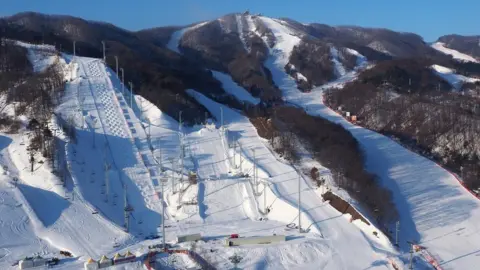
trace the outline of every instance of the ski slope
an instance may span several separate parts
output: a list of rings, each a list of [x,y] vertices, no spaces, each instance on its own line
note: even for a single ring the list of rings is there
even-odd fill
[[[247,44],[245,36],[246,35],[244,34],[249,32],[248,26],[249,28],[249,25],[246,26],[246,28],[244,28],[243,21],[243,16],[239,14],[236,14],[235,16],[237,27],[237,31],[240,39],[243,45],[245,50],[248,52],[252,51],[251,50]]]
[[[480,79],[468,77],[462,75],[456,74],[454,70],[443,66],[437,65],[436,64],[431,66],[431,67],[435,73],[446,81],[456,90],[460,90],[463,84],[466,83],[474,83],[480,81]]]
[[[346,72],[345,68],[339,60],[338,50],[334,47],[332,47],[330,48],[330,52],[332,59],[332,61],[334,65],[335,70],[335,74],[337,78],[345,76]]]
[[[11,215],[6,221],[12,224],[0,223],[0,238],[8,244],[0,243],[0,268],[6,269],[23,255],[43,254],[56,257],[59,249],[72,251],[76,258],[61,265],[60,269],[78,269],[89,256],[96,259],[105,254],[110,257],[117,251],[124,252],[129,249],[145,255],[148,246],[161,240],[144,240],[145,236],[156,234],[161,220],[161,203],[164,196],[167,212],[165,240],[173,243],[177,235],[189,233],[201,233],[205,239],[198,243],[199,248],[206,251],[219,269],[234,267],[228,259],[235,251],[245,256],[240,266],[245,269],[317,269],[319,265],[326,269],[354,269],[358,266],[385,269],[388,257],[396,255],[390,251],[375,251],[371,246],[391,250],[384,238],[373,238],[371,232],[348,222],[348,216],[342,216],[321,199],[302,177],[301,182],[303,187],[302,224],[307,233],[300,233],[285,226],[297,222],[296,200],[297,174],[294,168],[276,159],[258,136],[255,129],[246,118],[223,106],[229,130],[225,132],[213,125],[202,127],[184,127],[144,99],[133,95],[126,88],[123,93],[117,76],[98,59],[63,55],[59,62],[66,67],[65,74],[70,80],[50,126],[61,144],[60,151],[67,174],[65,187],[47,164],[38,165],[32,175],[28,170],[27,133],[11,137],[11,142],[6,139],[0,162],[8,167],[8,173],[0,184],[1,199],[0,212]],[[223,246],[225,235],[238,232],[243,236],[286,234],[288,241],[277,244],[228,248]],[[261,184],[257,186],[252,182],[252,146],[255,150]],[[61,131],[60,126],[68,122],[75,126],[76,142]],[[187,171],[197,171],[199,184],[187,184]],[[125,224],[124,211],[125,203],[134,209],[129,216],[128,232],[124,232]],[[218,104],[202,99],[218,120]],[[238,137],[238,151],[242,151],[242,161],[239,152],[232,155],[232,134]],[[7,182],[18,175],[20,188],[14,189]],[[165,193],[159,194],[161,180],[166,178]],[[185,161],[179,159],[182,143],[185,148]],[[124,268],[131,269],[140,267],[137,262]],[[15,239],[19,233],[30,240]],[[271,208],[268,216],[263,215],[266,207]],[[343,256],[355,256],[355,263]],[[191,205],[184,204],[196,199],[198,203]],[[159,166],[166,171],[159,175]]]
[[[22,203],[25,201],[21,193],[18,189],[14,188],[13,181],[13,177],[16,177],[16,173],[9,171],[13,168],[9,155],[8,147],[12,142],[11,138],[1,135],[0,140],[1,147],[0,154],[0,162],[2,166],[0,177],[0,269],[8,269],[20,257],[29,256],[36,253],[40,253],[44,255],[55,253],[56,249],[36,234],[36,222],[29,217],[33,214],[29,212],[30,208]]]
[[[256,205],[249,204],[249,199],[243,197],[242,191],[245,187],[247,180],[234,175],[230,167],[223,144],[221,130],[205,128],[201,130],[190,134],[187,139],[193,154],[193,158],[198,166],[199,188],[199,215],[208,223],[223,221],[232,221],[244,219],[250,219],[254,220],[256,217]],[[253,196],[252,193],[247,195]]]
[[[28,142],[32,134],[22,129],[18,135],[2,135],[2,153],[0,161],[4,170],[5,177],[0,184],[2,190],[6,188],[2,201],[8,203],[9,219],[2,218],[0,222],[10,222],[10,230],[2,228],[1,232],[3,237],[1,243],[4,253],[0,262],[0,268],[8,269],[12,263],[24,256],[30,256],[37,254],[48,256],[56,256],[57,250],[67,250],[78,256],[99,256],[112,251],[115,242],[120,246],[132,242],[132,238],[113,222],[103,213],[93,214],[96,210],[94,205],[89,201],[85,199],[77,184],[78,177],[75,173],[75,164],[80,164],[85,161],[75,158],[76,153],[57,125],[57,121],[54,117],[50,124],[50,128],[57,137],[58,152],[61,161],[65,161],[62,166],[66,166],[65,185],[61,182],[60,178],[52,173],[53,170],[40,154],[35,156],[36,163],[33,172],[30,172],[30,163],[27,148]],[[50,51],[46,54],[44,46],[40,47],[22,43],[28,50],[28,55],[36,72],[41,72],[53,64],[63,65],[64,72],[74,66],[68,64],[54,52]],[[17,188],[13,188],[12,184],[7,184],[14,177],[19,179]],[[67,72],[63,75],[72,77],[75,72]],[[69,96],[70,87],[67,87],[65,97]],[[24,116],[19,116],[25,122],[29,120]],[[69,112],[76,112],[70,108]],[[23,236],[18,237],[19,233]]]
[[[221,72],[215,71],[212,70],[213,75],[216,79],[222,83],[222,86],[224,90],[235,97],[240,101],[247,102],[256,105],[260,103],[260,99],[258,98],[253,97],[249,92],[242,87],[237,84],[230,75]]]
[[[462,61],[473,62],[478,63],[479,61],[473,57],[469,55],[465,54],[453,49],[447,48],[444,43],[440,42],[436,42],[431,45],[431,47],[445,54],[450,55],[455,59],[458,60]]]
[[[179,46],[182,38],[185,33],[191,30],[193,30],[202,26],[210,22],[208,21],[200,23],[199,23],[195,25],[178,30],[173,33],[169,41],[166,46],[169,49],[180,54]]]
[[[305,179],[301,177],[302,203],[302,228],[322,238],[322,251],[324,255],[318,259],[317,265],[321,265],[325,269],[364,269],[370,267],[374,269],[388,269],[387,257],[395,255],[395,251],[389,244],[387,238],[377,238],[366,234],[358,227],[348,221],[348,217],[341,215],[326,202],[322,202],[321,198]],[[241,148],[242,153],[250,162],[254,160],[253,153],[254,149],[260,177],[267,182],[271,191],[267,191],[267,204],[272,209],[268,217],[292,223],[298,219],[295,208],[298,203],[298,182],[299,175],[293,167],[276,159],[274,155],[265,145],[264,141],[259,138],[255,128],[245,116],[211,100],[196,91],[190,91],[191,95],[207,108],[216,118],[220,118],[219,106],[223,108],[224,119],[226,119],[228,133],[235,135]],[[258,190],[263,192],[262,187]],[[354,260],[346,258],[355,258]]]
[[[352,124],[323,104],[323,90],[329,87],[343,83],[346,78],[341,78],[336,82],[315,89],[310,93],[303,93],[297,89],[292,78],[284,72],[282,61],[288,54],[288,50],[283,50],[283,56],[274,48],[270,55],[272,59],[267,63],[276,63],[276,65],[266,65],[272,72],[274,81],[283,92],[285,100],[291,103],[304,108],[309,114],[323,117],[333,122],[341,125],[352,133],[364,150],[368,170],[378,175],[382,184],[392,191],[393,197],[400,215],[400,246],[405,252],[410,248],[406,241],[416,241],[427,249],[440,263],[443,269],[470,269],[480,261],[476,254],[480,247],[480,235],[478,229],[480,222],[480,201],[463,188],[453,175],[433,162],[406,149],[391,139],[379,134]],[[276,34],[282,38],[286,36],[287,32]]]

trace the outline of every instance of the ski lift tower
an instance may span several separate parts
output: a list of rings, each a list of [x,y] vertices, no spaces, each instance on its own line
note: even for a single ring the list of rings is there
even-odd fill
[[[162,239],[163,251],[167,250],[166,249],[165,238],[166,238],[165,231],[165,215],[164,190],[165,185],[168,181],[168,179],[166,176],[162,176],[164,177],[161,177],[161,185],[162,189],[161,193],[162,219]]]
[[[129,232],[129,221],[130,213],[134,210],[132,206],[128,204],[127,191],[127,187],[126,183],[123,187],[124,191],[124,221],[125,231],[128,232]]]

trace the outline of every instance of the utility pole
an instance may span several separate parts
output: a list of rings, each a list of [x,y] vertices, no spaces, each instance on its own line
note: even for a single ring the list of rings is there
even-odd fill
[[[115,55],[114,58],[115,58],[116,66],[116,73],[118,79],[119,73],[118,60],[118,56]]]
[[[100,41],[102,42],[103,50],[103,61],[106,62],[106,58],[105,47],[105,41]]]
[[[181,159],[180,172],[179,187],[178,204],[177,208],[181,206],[181,195],[183,192],[183,176],[184,158],[184,150],[183,139],[181,142],[181,153],[180,151]]]
[[[254,168],[253,169],[253,173],[254,187],[256,186],[256,162],[255,149],[252,149],[253,153],[253,164]],[[254,193],[255,193],[255,189],[254,188]]]
[[[182,115],[183,111],[180,111],[179,114],[179,129],[178,127],[179,134],[181,137],[182,131]]]
[[[157,147],[159,151],[159,158],[158,160],[160,171],[163,172],[162,161],[162,150],[160,140],[161,142],[161,135],[157,140],[157,145],[158,145]]]
[[[395,245],[398,247],[399,246],[398,237],[399,232],[400,228],[400,221],[397,221],[396,224],[396,230],[395,241]]]
[[[172,168],[171,175],[172,173],[171,177],[172,183],[172,192],[173,194],[177,193],[175,191],[175,159],[173,158],[171,158]]]
[[[11,102],[13,103],[14,118],[15,120],[17,116],[16,115],[16,103],[15,101]],[[13,99],[16,100],[16,98],[15,87],[12,88],[13,94]]]
[[[105,186],[106,190],[105,195],[106,193],[105,202],[108,202],[109,194],[109,178],[108,176],[110,167],[108,163],[106,161],[104,165],[105,167]]]
[[[131,208],[128,204],[127,195],[127,185],[125,184],[123,185],[124,193],[124,225],[127,232],[129,231],[129,216],[132,209]]]
[[[411,270],[413,270],[413,253],[414,255],[413,243],[411,242],[409,243],[411,247],[410,249],[410,253],[409,268]]]
[[[234,150],[233,157],[233,165],[235,169],[237,168],[236,163],[236,146],[237,142],[236,139],[236,135],[234,132],[233,136],[233,140],[234,146],[233,145]]]
[[[298,224],[299,232],[302,233],[301,224],[301,184],[299,171],[298,173],[297,171],[298,175],[298,218]]]
[[[268,214],[267,209],[267,200],[266,196],[267,186],[267,182],[265,178],[264,181],[264,191],[263,189],[264,197],[264,212],[266,216]]]
[[[223,116],[223,107],[220,107],[221,115],[221,129],[223,130],[224,123]]]
[[[122,75],[121,74],[122,86],[122,93],[124,96],[124,69],[122,68],[120,68],[121,73]]]
[[[165,233],[165,220],[164,195],[164,190],[165,182],[166,182],[169,180],[165,178],[162,178],[161,182],[162,188],[162,196],[161,200],[162,208],[162,238],[163,250],[167,249],[166,248],[165,241],[166,236]]]
[[[92,122],[92,135],[93,141],[92,139],[93,145],[92,145],[94,149],[95,147],[95,131],[97,120],[98,119],[93,119]]]
[[[74,39],[73,44],[73,54],[75,58],[76,55],[76,42]]]
[[[180,175],[181,179],[180,177],[180,183],[184,182],[183,181],[183,169],[184,165],[185,149],[185,144],[184,146],[183,141],[182,139],[181,146],[181,160]]]
[[[130,106],[133,111],[133,86],[132,82],[129,82],[130,88]]]

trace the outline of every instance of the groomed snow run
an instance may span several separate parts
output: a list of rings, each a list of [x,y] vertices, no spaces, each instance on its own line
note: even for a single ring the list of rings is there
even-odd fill
[[[346,129],[350,131],[360,144],[365,154],[367,170],[378,175],[381,183],[391,191],[400,216],[400,245],[403,251],[408,251],[409,247],[408,241],[415,241],[426,248],[439,262],[441,266],[450,269],[471,269],[472,265],[478,264],[480,259],[475,255],[480,248],[480,234],[478,229],[480,222],[480,201],[469,193],[457,180],[453,175],[433,162],[408,150],[389,138],[372,131],[352,124],[323,104],[323,90],[339,83],[334,82],[326,86],[315,88],[309,93],[303,93],[296,88],[291,77],[283,71],[283,66],[270,66],[274,82],[279,86],[288,102],[304,108],[311,115],[324,117],[332,122],[340,124]]]
[[[345,48],[346,51],[352,55],[358,56],[357,57],[357,68],[360,67],[365,67],[367,63],[367,61],[366,57],[361,54],[355,50],[349,48]]]
[[[338,50],[334,47],[331,47],[330,50],[330,54],[332,58],[332,61],[334,65],[335,69],[335,74],[337,78],[345,76],[346,72],[345,68],[339,60]]]
[[[250,53],[250,49],[248,45],[247,44],[245,37],[245,32],[247,32],[247,33],[249,32],[244,30],[248,30],[248,26],[247,24],[247,29],[244,29],[243,20],[243,16],[239,14],[236,14],[235,17],[237,25],[237,30],[240,40],[241,40],[245,50]]]
[[[27,56],[30,62],[32,63],[34,72],[41,72],[45,70],[50,66],[54,64],[55,62],[61,60],[56,53],[55,47],[51,45],[39,45],[31,44],[19,41],[15,41],[16,45],[26,48],[28,52]]]
[[[300,43],[301,39],[297,36],[293,30],[282,24],[277,20],[266,17],[260,17],[261,21],[271,30],[275,37],[275,45],[271,50],[271,54],[273,54],[277,57],[267,59],[266,65],[273,64],[284,67],[288,64],[291,53],[294,47]],[[271,59],[274,62],[270,63]]]
[[[479,79],[468,77],[461,75],[455,73],[455,70],[443,66],[437,65],[436,64],[431,66],[435,73],[436,74],[448,82],[451,86],[457,90],[461,89],[462,85],[465,83],[473,83],[479,81],[480,81],[480,79]]]
[[[202,26],[210,22],[208,21],[200,23],[189,27],[183,28],[180,30],[174,32],[170,38],[170,39],[166,46],[169,49],[180,54],[179,46],[182,38],[185,33],[191,30],[193,30]]]
[[[469,55],[465,54],[453,49],[447,48],[444,43],[440,42],[437,42],[433,44],[432,43],[431,47],[445,54],[450,55],[455,59],[462,61],[465,61],[479,63],[479,61],[473,57]]]
[[[240,101],[247,102],[256,105],[260,102],[260,99],[254,97],[247,91],[242,87],[237,84],[232,78],[230,75],[221,72],[215,71],[212,70],[213,75],[216,79],[222,83],[222,86],[225,91],[230,94],[234,96]]]

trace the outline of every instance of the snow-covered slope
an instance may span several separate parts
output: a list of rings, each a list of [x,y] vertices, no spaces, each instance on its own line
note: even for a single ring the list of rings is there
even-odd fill
[[[441,42],[437,42],[431,45],[432,47],[433,48],[445,54],[450,55],[455,59],[462,61],[465,61],[479,63],[479,61],[473,57],[469,55],[465,54],[453,49],[451,49],[445,46],[445,44]]]
[[[461,88],[463,83],[473,83],[479,81],[480,81],[480,79],[468,77],[461,75],[455,73],[455,70],[443,66],[437,65],[433,65],[430,67],[434,70],[435,74],[436,74],[451,84],[453,88],[457,90]]]
[[[212,71],[213,75],[216,79],[222,83],[222,86],[224,90],[237,98],[238,100],[250,103],[255,105],[259,103],[261,99],[257,98],[254,98],[250,93],[233,81],[232,77],[230,75],[220,72],[216,71]]]
[[[477,250],[480,246],[479,241],[474,239],[480,238],[475,224],[480,221],[480,202],[461,186],[455,178],[448,172],[429,160],[409,151],[390,139],[371,131],[361,128],[350,123],[323,104],[322,90],[338,83],[335,83],[315,89],[310,93],[302,93],[296,88],[292,78],[284,73],[282,65],[267,65],[273,75],[273,79],[282,91],[287,101],[306,109],[309,114],[321,116],[333,122],[340,124],[351,132],[364,149],[367,161],[368,170],[378,175],[383,184],[391,190],[400,213],[401,223],[401,246],[404,250],[408,250],[408,245],[406,241],[417,241],[422,245],[426,246],[431,253],[437,255],[440,261],[446,265],[454,268],[467,269],[477,261],[471,252]],[[277,51],[272,51],[270,57],[282,59],[286,56],[277,56]],[[269,63],[276,63],[274,59]]]
[[[370,267],[371,269],[388,267],[387,257],[396,254],[385,237],[378,239],[365,233],[355,225],[348,222],[348,218],[341,215],[327,203],[323,202],[319,194],[304,179],[300,177],[302,193],[302,228],[316,232],[324,239],[322,250],[323,255],[318,257],[316,267],[323,269],[362,269]],[[228,133],[235,135],[240,146],[238,150],[250,161],[254,160],[254,150],[258,166],[261,170],[260,177],[268,181],[272,194],[267,204],[271,206],[272,210],[270,218],[277,216],[287,219],[290,215],[290,222],[296,222],[295,207],[298,202],[298,182],[299,175],[293,167],[278,160],[266,146],[263,140],[259,138],[255,128],[246,117],[228,108],[209,99],[197,92],[191,91],[192,95],[205,106],[219,119],[220,115],[219,107],[223,108],[224,119],[226,119]],[[286,207],[279,208],[280,200],[290,206],[290,210]]]
[[[337,78],[345,76],[346,72],[345,68],[339,60],[338,50],[334,47],[330,47],[330,52],[335,69],[335,74]]]
[[[283,25],[281,22],[271,18],[265,17],[260,17],[260,19],[272,32],[275,37],[275,44],[273,48],[271,48],[271,53],[276,57],[268,59],[266,65],[270,65],[272,64],[284,67],[288,64],[291,53],[294,47],[300,43],[301,38],[291,29],[287,26]]]
[[[204,22],[188,27],[184,28],[174,32],[170,38],[170,39],[166,46],[169,49],[180,54],[181,53],[179,49],[180,42],[184,34],[189,31],[200,27],[209,22],[207,21],[208,22]]]
[[[41,237],[37,236],[36,229],[41,225],[36,223],[37,219],[32,220],[31,216],[34,215],[27,204],[22,204],[25,200],[21,192],[13,186],[13,177],[17,176],[9,170],[15,169],[9,157],[8,147],[12,143],[12,139],[2,135],[0,136],[1,150],[0,162],[2,166],[0,177],[0,258],[0,268],[5,269],[9,269],[10,265],[15,262],[18,258],[32,255],[36,253],[49,254],[53,254],[57,249],[50,245],[47,240],[43,240]]]
[[[243,16],[237,14],[235,16],[237,27],[239,37],[243,44],[246,51],[250,51],[250,49],[248,45],[247,44],[245,36],[247,34],[248,36],[249,30],[250,32],[248,23],[245,28],[243,21]]]
[[[430,253],[436,255],[437,260],[444,266],[454,269],[468,269],[471,265],[478,263],[478,259],[471,252],[479,249],[480,234],[477,229],[477,225],[480,220],[480,202],[461,185],[454,176],[433,162],[406,149],[394,141],[384,136],[352,124],[323,104],[321,89],[308,94],[289,95],[286,100],[306,108],[310,114],[324,117],[333,122],[338,123],[350,131],[359,142],[364,150],[367,161],[367,169],[378,175],[383,184],[392,191],[393,197],[400,214],[400,243],[403,250],[408,250],[407,241],[416,241],[421,245],[426,247]]]
[[[30,62],[32,63],[34,72],[41,72],[45,70],[50,66],[54,64],[55,62],[60,60],[57,54],[54,46],[50,45],[36,45],[18,41],[14,42],[19,46],[26,48],[28,52],[27,56]]]

